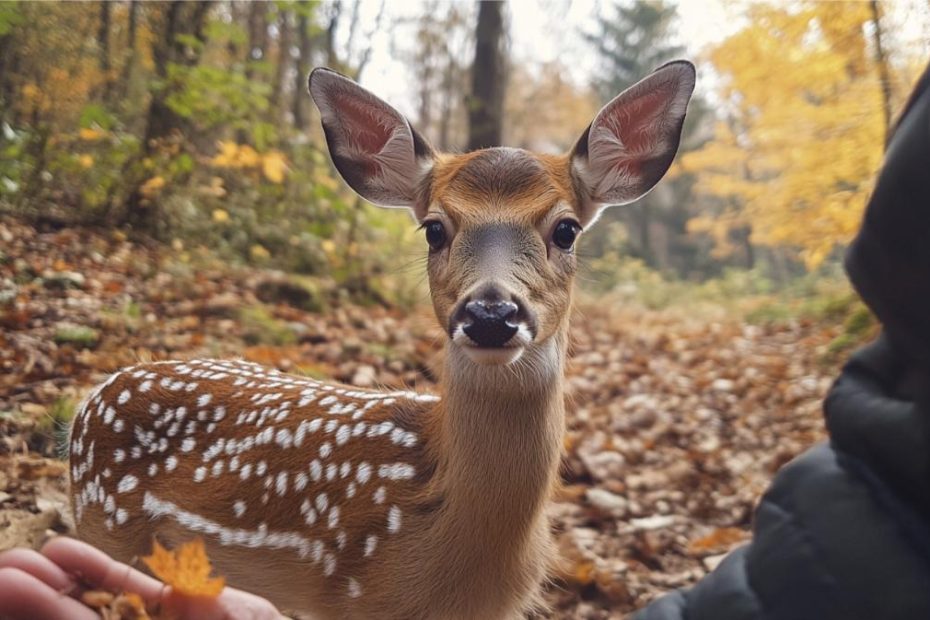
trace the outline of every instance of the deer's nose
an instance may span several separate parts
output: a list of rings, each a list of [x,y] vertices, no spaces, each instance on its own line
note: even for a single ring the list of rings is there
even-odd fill
[[[514,321],[519,311],[519,306],[511,301],[496,299],[473,299],[464,305],[463,328],[466,335],[480,347],[500,347],[510,340],[518,330],[518,326]]]

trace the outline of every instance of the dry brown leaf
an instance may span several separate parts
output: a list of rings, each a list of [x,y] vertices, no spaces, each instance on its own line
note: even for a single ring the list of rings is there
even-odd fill
[[[688,551],[694,555],[701,555],[720,551],[727,550],[734,545],[745,540],[749,534],[741,529],[730,527],[716,529],[706,536],[693,540],[688,547]]]

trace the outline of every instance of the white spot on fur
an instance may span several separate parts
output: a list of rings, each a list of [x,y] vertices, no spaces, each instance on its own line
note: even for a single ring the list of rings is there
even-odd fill
[[[378,542],[378,537],[374,535],[370,535],[365,539],[364,554],[365,557],[370,557],[375,550]]]
[[[401,527],[401,512],[398,506],[392,505],[388,512],[388,532],[395,533],[399,531]]]
[[[131,474],[127,474],[120,480],[117,486],[117,493],[129,493],[137,487],[139,482],[138,478]]]
[[[152,518],[167,516],[174,518],[182,526],[190,530],[205,533],[217,537],[220,543],[225,546],[235,545],[251,548],[293,549],[302,557],[308,557],[312,553],[322,555],[322,544],[317,541],[313,541],[295,532],[269,532],[266,524],[260,524],[256,530],[236,529],[227,527],[198,514],[187,511],[171,502],[160,499],[147,491],[144,496],[142,509]]]
[[[252,468],[252,463],[245,463],[240,470],[239,474],[241,480],[245,480],[249,478],[251,474]]]

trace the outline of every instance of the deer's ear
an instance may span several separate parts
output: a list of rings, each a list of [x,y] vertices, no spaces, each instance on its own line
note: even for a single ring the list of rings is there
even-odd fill
[[[433,150],[398,111],[348,78],[328,69],[318,68],[312,71],[309,78],[309,91],[321,114],[323,127],[329,150],[336,168],[347,183],[365,199],[382,206],[415,208],[420,185],[431,169],[433,161]]]
[[[602,108],[576,144],[570,156],[573,181],[583,201],[581,217],[583,226],[594,220],[603,206],[614,204],[626,204],[641,197],[654,187],[670,167],[678,148],[687,106],[694,88],[696,76],[694,66],[688,61],[674,61],[663,66],[619,95]]]

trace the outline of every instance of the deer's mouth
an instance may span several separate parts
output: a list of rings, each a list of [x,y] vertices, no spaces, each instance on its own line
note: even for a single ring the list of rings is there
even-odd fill
[[[482,346],[470,337],[468,333],[468,325],[460,324],[452,331],[452,342],[463,350],[470,359],[476,363],[484,365],[505,365],[513,363],[519,359],[533,339],[531,331],[524,323],[521,322],[513,325],[512,335],[506,340],[495,346]]]

